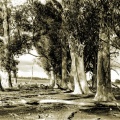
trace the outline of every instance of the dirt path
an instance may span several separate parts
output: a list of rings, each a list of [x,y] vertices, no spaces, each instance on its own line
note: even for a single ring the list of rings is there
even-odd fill
[[[68,93],[64,93],[63,91],[57,89],[53,90],[48,90],[36,88],[32,89],[28,88],[30,89],[22,89],[19,91],[13,91],[9,92],[7,91],[3,93],[2,91],[0,94],[1,98],[0,105],[0,120],[101,120],[119,120],[120,118],[120,112],[116,107],[114,108],[115,105],[112,105],[115,103],[109,103],[109,105],[105,105],[101,103],[98,108],[95,108],[95,104],[93,100],[93,95],[88,96],[84,95],[84,96],[77,95],[73,95]]]

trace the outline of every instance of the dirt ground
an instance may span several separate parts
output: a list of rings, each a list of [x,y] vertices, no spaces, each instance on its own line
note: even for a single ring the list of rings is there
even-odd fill
[[[36,84],[26,84],[20,86],[19,89],[6,90],[5,92],[0,92],[0,120],[120,120],[120,107],[116,105],[116,106],[109,105],[105,105],[99,104],[101,105],[96,104],[93,100],[94,96],[94,94],[88,96],[84,95],[73,95],[67,91],[65,91],[58,89],[48,89],[42,88]],[[117,103],[120,103],[120,90],[116,89],[114,89],[114,93],[116,94]]]

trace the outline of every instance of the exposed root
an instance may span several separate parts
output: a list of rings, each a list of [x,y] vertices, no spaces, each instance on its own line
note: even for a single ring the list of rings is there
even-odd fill
[[[72,120],[72,119],[74,116],[78,111],[74,111],[76,112],[73,112],[69,115],[68,120]]]
[[[78,95],[82,95],[82,93],[81,92],[77,92],[75,91],[69,94]]]

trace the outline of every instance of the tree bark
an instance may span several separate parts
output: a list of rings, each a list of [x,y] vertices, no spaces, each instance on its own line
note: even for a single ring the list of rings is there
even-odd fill
[[[84,66],[83,51],[83,45],[79,44],[78,43],[77,45],[78,41],[75,42],[75,40],[69,40],[69,44],[71,57],[72,62],[71,67],[72,72],[71,72],[74,79],[74,92],[72,93],[77,94],[90,94],[91,92],[89,89],[86,78],[86,75],[84,70]]]
[[[98,54],[94,53],[94,57],[93,70],[92,83],[92,88],[97,88],[97,55]]]
[[[57,75],[55,75],[55,83],[54,88],[57,89],[58,88],[57,81]]]
[[[14,74],[14,85],[17,86],[17,77],[16,73],[12,73]]]
[[[8,77],[9,75],[8,80],[8,87],[11,88],[12,86],[11,73],[11,71],[8,71]]]
[[[0,91],[4,91],[4,88],[2,87],[1,78],[1,74],[0,77]]]
[[[63,89],[67,89],[68,88],[67,85],[66,81],[67,79],[67,54],[66,45],[66,41],[64,41],[64,45],[62,49],[62,77],[61,86]]]
[[[72,50],[71,53],[71,57],[72,61],[71,66],[71,76],[73,77],[74,81],[74,89],[73,94],[82,94],[83,93],[82,90],[81,86],[80,86],[78,74],[76,62],[76,57],[74,52]]]
[[[5,51],[5,55],[6,61],[9,61],[10,63],[10,59],[11,55],[10,57],[10,52],[7,47],[7,44],[8,46],[10,42],[10,38],[9,31],[10,33],[9,24],[8,12],[7,3],[8,5],[7,0],[6,0],[4,1],[3,2],[3,14],[4,18],[3,22],[4,34],[4,45],[6,46]],[[8,73],[6,73],[7,76],[6,77],[7,83],[6,81],[6,86],[7,88],[12,87],[11,77],[10,79],[11,75],[10,74],[7,70],[3,71]],[[6,69],[5,67],[4,69]]]
[[[16,87],[17,83],[17,75],[16,71],[13,71],[14,80],[14,84]]]
[[[115,99],[112,93],[111,86],[111,82],[110,67],[110,43],[109,43],[110,41],[108,36],[105,31],[107,30],[105,28],[101,28],[99,35],[100,40],[101,38],[100,44],[101,42],[100,46],[101,45],[98,52],[98,56],[97,71],[97,92],[94,99],[97,101],[111,101],[115,100]]]
[[[55,77],[53,67],[51,67],[50,72],[50,86],[52,89],[55,85]]]
[[[91,92],[88,86],[85,72],[84,68],[84,64],[83,51],[80,56],[77,56],[77,67],[76,65],[77,69],[78,75],[80,85],[81,85],[82,90],[83,94],[91,94]]]

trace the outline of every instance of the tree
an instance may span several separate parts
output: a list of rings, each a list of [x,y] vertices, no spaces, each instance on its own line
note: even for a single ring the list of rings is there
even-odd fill
[[[57,73],[62,74],[58,71],[62,71],[60,70],[61,62],[61,46],[58,35],[58,31],[61,24],[61,17],[59,12],[54,6],[52,2],[48,2],[46,5],[42,5],[40,2],[36,1],[35,2],[31,1],[31,2],[29,1],[24,7],[23,5],[19,11],[19,8],[17,13],[16,11],[16,21],[18,29],[18,33],[16,34],[20,33],[21,30],[24,35],[24,32],[32,33],[31,42],[32,40],[32,45],[34,45],[39,54],[40,57],[45,57],[42,59],[46,59],[48,65],[46,69],[47,70],[49,71],[48,68],[49,65],[49,69],[52,68],[54,69],[54,74],[56,75]],[[22,48],[23,43],[21,44],[20,45],[22,36],[23,35],[18,35],[20,36],[17,36],[20,40],[14,41],[14,43],[18,41],[17,45],[19,42],[19,46],[15,48],[21,48]],[[25,41],[23,41],[25,46],[27,46],[26,45]],[[29,42],[28,39],[27,42]],[[19,50],[21,51],[23,49]],[[22,39],[25,40],[27,39]]]
[[[69,43],[71,58],[72,61],[71,66],[71,73],[74,79],[74,87],[75,85],[74,93],[77,94],[89,94],[90,92],[90,91],[87,84],[85,73],[84,62],[83,57],[84,45],[85,41],[90,37],[88,36],[87,35],[89,26],[86,26],[87,21],[86,18],[89,17],[89,14],[86,15],[86,17],[84,13],[87,11],[82,11],[82,9],[88,10],[85,8],[90,8],[88,4],[84,4],[79,1],[64,1],[63,4],[64,4],[63,7],[64,12],[63,15],[63,19],[66,32],[67,30],[66,35],[67,33],[69,37],[67,37]],[[81,10],[80,8],[81,6]]]
[[[100,42],[99,40],[100,44],[100,45],[98,53],[98,57],[97,70],[97,92],[95,96],[95,100],[100,101],[111,101],[115,100],[115,99],[112,93],[111,85],[111,81],[110,66],[110,32],[111,22],[113,21],[110,21],[111,17],[111,7],[113,4],[113,3],[107,0],[103,2],[102,0],[99,3],[101,6],[99,10],[100,10],[99,17],[100,15],[100,20],[99,24],[100,24],[99,36]]]
[[[1,66],[3,55],[4,57],[4,45],[3,40],[0,40],[0,71],[1,73],[2,71],[2,64]],[[0,72],[0,74],[0,91],[4,91],[3,87],[1,81],[2,83],[2,76]]]
[[[0,71],[1,72],[2,72],[2,66],[1,65],[2,59],[4,55],[4,44],[2,39],[0,38]],[[3,36],[3,28],[2,30],[3,23],[2,10],[2,5],[1,7],[2,3],[0,3],[0,29],[1,27],[0,33],[0,37],[2,36]],[[1,81],[2,81],[1,78],[2,80],[1,75],[1,73],[0,73],[0,90],[3,91],[5,89],[3,89]]]
[[[67,50],[66,39],[64,39],[60,42],[62,42],[62,75],[61,86],[63,89],[67,89],[68,88],[67,85],[66,81],[67,77]]]
[[[31,23],[32,28],[33,38],[31,39],[32,41],[32,43],[38,52],[39,56],[41,57],[40,59],[41,61],[43,56],[44,63],[43,64],[43,67],[49,72],[50,70],[52,74],[54,73],[54,75],[51,75],[52,76],[56,76],[57,74],[61,74],[61,43],[59,39],[58,32],[59,34],[59,29],[61,25],[61,15],[59,11],[55,8],[52,2],[47,2],[46,5],[44,5],[39,2],[36,1],[29,4],[31,5],[25,10],[22,12],[26,11],[25,16],[28,12],[28,11],[34,16],[34,20],[33,18]],[[53,85],[51,84],[50,86],[54,87],[54,80],[52,80]],[[25,22],[24,26],[26,26],[27,22]],[[28,8],[31,6],[32,10]],[[26,31],[31,31],[28,29],[26,29]],[[29,20],[28,23],[30,23]],[[46,64],[44,64],[45,63],[46,61]],[[56,77],[51,77],[54,78]],[[29,14],[28,16],[30,16]],[[47,67],[46,65],[47,63]]]
[[[8,83],[9,84],[5,86],[8,87],[12,87],[11,77],[11,73],[12,71],[16,80],[17,74],[16,76],[18,68],[16,66],[18,65],[18,61],[14,59],[15,55],[17,55],[21,54],[26,51],[26,48],[30,48],[30,44],[28,45],[29,40],[25,40],[30,38],[29,37],[27,38],[27,35],[23,35],[23,36],[20,35],[20,31],[18,26],[19,26],[21,22],[20,20],[18,25],[15,18],[16,16],[16,12],[12,6],[9,6],[10,2],[10,1],[5,0],[7,1],[2,1],[2,12],[4,17],[3,18],[3,24],[2,22],[3,28],[3,37],[0,37],[3,39],[4,43],[4,50],[5,54],[2,57],[1,62],[2,60],[1,65],[5,70],[8,78],[4,78],[7,80],[5,81],[4,79],[4,83]],[[18,28],[17,35],[16,32],[16,25]],[[18,15],[19,17],[19,14]],[[27,44],[24,44],[25,43]]]
[[[6,0],[4,1],[2,1],[3,6],[2,10],[3,8],[3,16],[4,16],[3,20],[4,18],[3,22],[4,36],[4,41],[5,49],[5,53],[4,60],[2,64],[3,65],[5,70],[6,70],[7,73],[5,74],[9,74],[6,76],[9,78],[6,78],[7,82],[6,80],[7,84],[6,83],[7,86],[5,87],[12,87],[11,76],[11,72],[9,68],[9,66],[11,59],[10,61],[11,54],[9,50],[9,46],[8,48],[10,41],[10,28],[9,24],[10,12],[9,13],[10,9],[8,7],[8,1]]]

